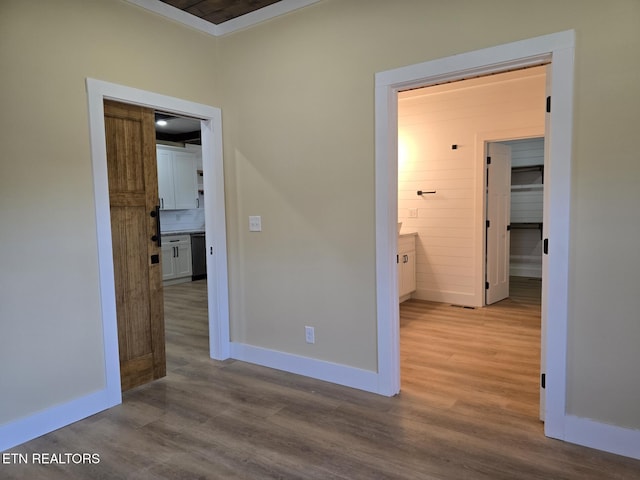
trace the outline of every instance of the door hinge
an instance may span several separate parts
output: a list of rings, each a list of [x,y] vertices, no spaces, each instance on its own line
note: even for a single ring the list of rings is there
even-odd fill
[[[485,288],[487,291],[490,287],[490,285],[488,281],[486,282],[485,283]]]
[[[396,255],[396,263],[399,264],[399,255]]]
[[[489,156],[487,156],[487,165],[490,165],[491,163],[491,157]]]
[[[546,375],[547,374],[543,373],[541,375],[541,388],[546,388]]]
[[[546,255],[548,255],[548,238],[545,238],[543,242],[543,253]]]
[[[546,112],[549,113],[551,112],[551,96],[547,96],[546,101]]]
[[[490,220],[486,220],[486,228],[490,228]]]
[[[511,230],[511,226],[510,224],[506,226],[506,230],[509,231]]]

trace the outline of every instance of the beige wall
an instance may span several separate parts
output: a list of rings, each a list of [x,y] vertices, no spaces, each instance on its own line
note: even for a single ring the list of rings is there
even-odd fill
[[[379,71],[569,29],[576,29],[575,145],[572,202],[568,390],[568,413],[622,426],[640,428],[640,362],[637,281],[640,259],[635,246],[640,233],[638,181],[640,174],[635,138],[640,60],[630,53],[640,49],[640,3],[634,0],[606,2],[577,0],[517,1],[447,1],[329,0],[220,40],[226,167],[233,190],[229,200],[233,236],[231,258],[244,258],[232,264],[233,339],[239,341],[375,370],[374,215],[374,74]],[[265,230],[261,236],[247,233],[246,219],[249,214],[262,214]],[[316,325],[318,342],[312,349],[304,345],[304,324]]]
[[[636,144],[640,60],[629,53],[640,50],[640,5],[636,0],[590,1],[525,1],[327,0],[251,29],[215,40],[116,0],[58,0],[54,2],[3,0],[0,4],[0,78],[2,158],[0,162],[0,243],[6,256],[0,275],[0,356],[0,424],[101,388],[102,358],[94,212],[84,80],[87,76],[222,107],[224,127],[232,331],[234,341],[376,370],[374,215],[374,72],[544,34],[575,28],[577,32],[574,175],[569,330],[568,413],[628,427],[640,428],[640,352],[637,238],[640,234],[638,179],[640,172]],[[248,233],[247,215],[263,215],[263,233]],[[316,326],[316,345],[304,344],[304,325]]]
[[[0,163],[0,243],[3,253],[0,279],[0,424],[104,388],[105,378],[97,262],[96,231],[85,84],[86,76],[215,105],[215,40],[119,1],[58,0],[49,2],[33,0],[0,1],[0,133],[2,152]]]

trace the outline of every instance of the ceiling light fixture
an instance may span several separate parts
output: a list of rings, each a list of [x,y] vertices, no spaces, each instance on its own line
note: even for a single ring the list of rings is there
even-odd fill
[[[165,126],[167,125],[167,121],[165,120],[158,120],[156,123],[156,125],[161,126]]]

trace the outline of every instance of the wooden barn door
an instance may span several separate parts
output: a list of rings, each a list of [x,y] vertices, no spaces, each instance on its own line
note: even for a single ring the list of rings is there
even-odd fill
[[[166,375],[162,279],[160,256],[159,226],[157,167],[156,163],[154,110],[146,108],[105,100],[104,104],[111,225],[112,236],[121,381],[123,391],[151,381]]]

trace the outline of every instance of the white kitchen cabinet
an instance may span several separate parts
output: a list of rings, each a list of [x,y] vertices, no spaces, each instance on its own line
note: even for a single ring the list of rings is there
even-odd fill
[[[183,148],[171,147],[158,145],[156,149],[158,174],[158,187],[161,210],[193,209],[198,207],[199,200],[197,187],[196,168],[197,157],[194,152],[188,151]]]
[[[157,163],[158,185],[158,192],[161,209],[175,209],[175,198],[173,166],[173,153],[169,150],[159,147],[156,150]]]
[[[199,208],[204,208],[204,182],[203,171],[202,150],[201,146],[197,145],[192,145],[190,144],[185,146],[186,149],[194,154],[196,159],[196,167],[197,189],[198,199],[197,203]]]
[[[191,243],[190,235],[162,235],[162,263],[163,281],[168,281],[171,283],[179,283],[179,281],[190,281],[192,274]]]
[[[416,259],[415,234],[399,235],[398,242],[398,254],[397,258],[398,278],[398,284],[399,298],[400,302],[404,301],[410,298],[411,293],[416,290]]]

